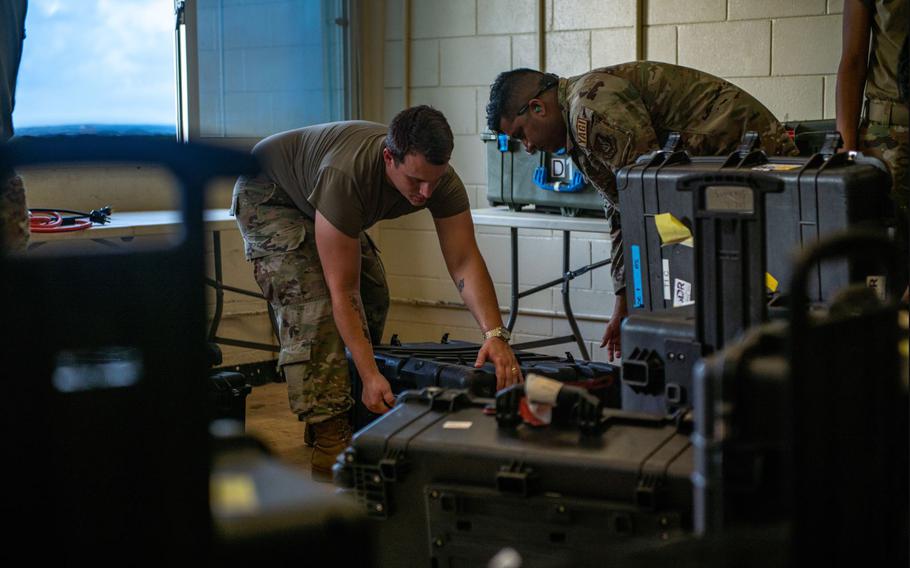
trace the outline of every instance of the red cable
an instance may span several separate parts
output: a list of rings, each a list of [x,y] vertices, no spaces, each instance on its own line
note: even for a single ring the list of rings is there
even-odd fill
[[[83,230],[92,226],[92,221],[85,219],[76,219],[73,225],[62,225],[63,219],[62,215],[58,212],[42,213],[33,213],[29,212],[29,218],[30,232],[37,233],[64,232]]]

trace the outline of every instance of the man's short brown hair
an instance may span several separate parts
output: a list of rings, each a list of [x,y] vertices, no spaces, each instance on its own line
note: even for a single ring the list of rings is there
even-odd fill
[[[390,125],[386,139],[386,146],[397,163],[401,163],[407,154],[413,152],[423,155],[428,162],[435,165],[444,165],[449,161],[454,147],[454,138],[450,127],[444,115],[439,111],[427,105],[420,105],[403,110],[395,116]]]

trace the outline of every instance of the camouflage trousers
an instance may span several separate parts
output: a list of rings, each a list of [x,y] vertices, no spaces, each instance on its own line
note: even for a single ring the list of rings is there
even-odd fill
[[[291,410],[310,425],[350,411],[352,406],[351,385],[344,344],[334,322],[331,300],[316,246],[314,221],[304,215],[281,188],[266,179],[241,177],[236,183],[232,208],[244,240],[246,257],[253,265],[255,279],[274,310],[278,326],[281,349],[278,362],[286,379]],[[389,293],[382,264],[375,246],[365,233],[360,233],[361,259],[360,292],[373,342],[380,342],[389,306]]]
[[[13,252],[24,252],[27,248],[30,234],[29,229],[28,212],[24,185],[21,178],[12,171],[0,173],[0,246],[3,250]]]
[[[910,168],[910,129],[906,126],[891,125],[875,122],[867,121],[862,124],[859,134],[859,140],[858,149],[866,155],[872,156],[880,159],[886,163],[892,175],[892,184],[891,193],[895,203],[899,210],[906,214],[908,203],[908,191]]]
[[[908,198],[910,194],[910,142],[910,130],[907,126],[891,125],[866,120],[860,127],[858,149],[865,154],[881,159],[888,167],[892,176],[891,195],[895,205],[896,237],[902,259],[906,259],[910,248],[910,238]],[[906,262],[901,262],[897,276],[898,286],[905,287],[908,279],[908,270]]]

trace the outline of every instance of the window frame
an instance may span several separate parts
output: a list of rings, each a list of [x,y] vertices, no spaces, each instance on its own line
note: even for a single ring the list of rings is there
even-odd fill
[[[250,150],[262,137],[222,136],[204,136],[201,131],[199,66],[198,47],[198,27],[197,0],[174,0],[175,26],[175,40],[177,111],[177,137],[179,141],[186,142],[192,141]],[[342,120],[350,120],[358,114],[359,103],[356,95],[357,75],[353,62],[354,38],[354,14],[357,9],[356,0],[338,0],[341,4],[342,15],[340,24],[344,30],[341,58],[342,68],[341,72],[343,96]]]

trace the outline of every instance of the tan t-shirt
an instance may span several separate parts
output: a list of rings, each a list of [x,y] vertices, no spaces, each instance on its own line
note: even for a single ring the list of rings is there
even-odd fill
[[[387,131],[387,126],[365,121],[348,121],[311,126],[275,134],[259,142],[252,151],[260,162],[263,174],[283,189],[305,215],[313,219],[317,210],[334,226],[348,236],[354,237],[380,220],[394,218],[426,208],[437,218],[449,217],[470,208],[464,184],[450,166],[425,206],[413,206],[386,178],[382,152]]]
[[[873,13],[873,26],[867,77],[866,94],[868,98],[900,101],[897,76],[899,54],[908,32],[907,28],[910,23],[910,3],[906,0],[863,0]]]

